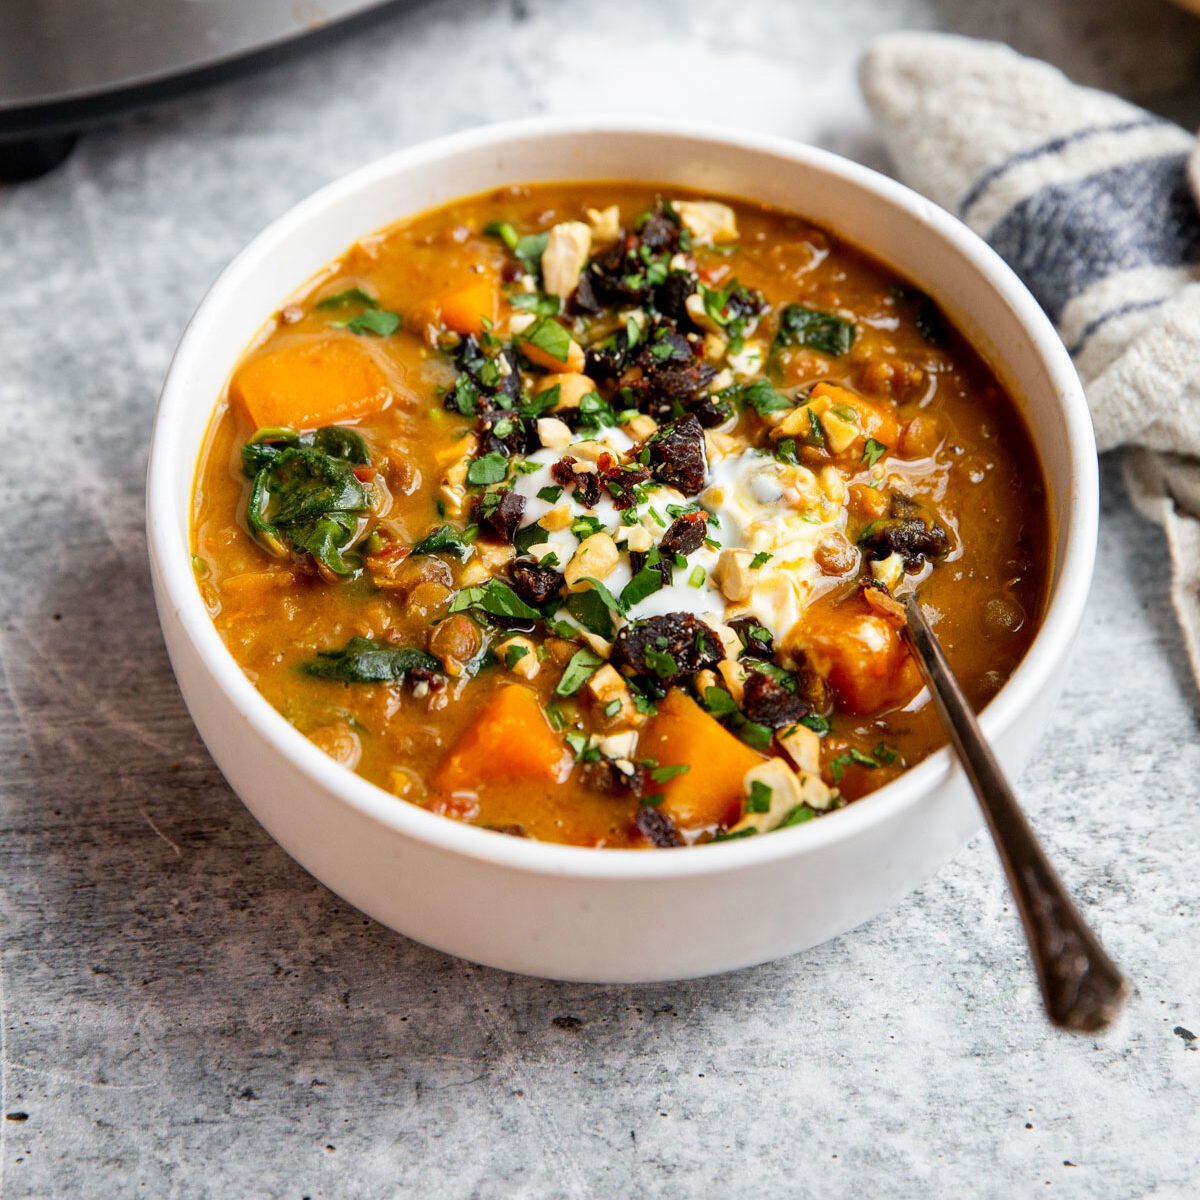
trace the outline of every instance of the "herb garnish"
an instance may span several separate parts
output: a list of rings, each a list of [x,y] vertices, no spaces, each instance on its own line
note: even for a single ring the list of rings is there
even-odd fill
[[[317,658],[300,664],[301,671],[313,677],[345,683],[397,682],[412,670],[420,670],[427,673],[440,671],[440,664],[436,658],[424,651],[408,647],[397,647],[377,643],[364,637],[354,637],[340,650],[319,651]]]

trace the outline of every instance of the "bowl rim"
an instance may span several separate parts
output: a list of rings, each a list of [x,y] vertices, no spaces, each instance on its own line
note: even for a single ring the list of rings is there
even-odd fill
[[[222,640],[203,603],[192,568],[190,541],[179,542],[171,497],[182,467],[193,488],[200,446],[190,447],[185,463],[168,454],[171,422],[189,396],[189,363],[201,353],[211,327],[259,262],[330,205],[396,174],[511,141],[557,136],[670,138],[719,152],[747,151],[789,160],[841,178],[879,201],[905,210],[978,270],[1014,312],[1053,383],[1067,427],[1070,463],[1062,524],[1068,527],[1057,583],[1052,588],[1041,628],[1012,675],[980,715],[989,740],[1006,731],[1049,681],[1079,628],[1090,585],[1098,526],[1098,466],[1090,414],[1069,355],[1046,315],[1009,266],[975,233],[948,212],[892,178],[830,151],[777,136],[677,120],[575,116],[535,117],[480,126],[402,148],[334,180],[288,209],[253,237],[217,276],[186,325],[165,377],[153,425],[147,473],[146,518],[151,570],[161,585],[160,608],[167,608],[236,715],[330,799],[353,809],[387,830],[448,853],[525,874],[572,877],[588,881],[647,882],[739,871],[792,856],[803,857],[904,815],[958,769],[945,746],[888,784],[823,819],[760,837],[689,847],[682,853],[578,846],[519,839],[454,820],[401,799],[336,763],[306,738],[254,688]]]

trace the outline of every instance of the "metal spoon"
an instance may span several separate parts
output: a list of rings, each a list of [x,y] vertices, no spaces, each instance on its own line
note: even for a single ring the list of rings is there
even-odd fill
[[[1093,1033],[1105,1029],[1118,1015],[1128,992],[1128,985],[1085,922],[1049,862],[992,753],[939,643],[923,612],[915,593],[905,600],[906,618],[905,635],[984,813],[1018,908],[1038,977],[1047,1014],[1054,1025],[1077,1032]]]

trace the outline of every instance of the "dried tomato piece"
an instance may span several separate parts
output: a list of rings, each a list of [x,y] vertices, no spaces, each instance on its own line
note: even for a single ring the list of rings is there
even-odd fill
[[[663,482],[675,487],[685,495],[695,495],[704,488],[707,469],[703,428],[694,415],[688,415],[658,430],[644,443],[650,452],[650,466],[654,475]]]

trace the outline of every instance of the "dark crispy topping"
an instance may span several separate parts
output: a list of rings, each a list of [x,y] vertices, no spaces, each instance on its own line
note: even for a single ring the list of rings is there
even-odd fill
[[[511,576],[513,589],[522,600],[531,605],[540,606],[559,592],[564,581],[563,575],[555,570],[528,562],[518,561],[511,566]]]
[[[510,490],[508,491],[487,493],[478,500],[475,507],[475,519],[482,529],[503,542],[511,543],[520,524],[526,504],[526,498]]]
[[[534,446],[535,440],[532,436],[532,427],[510,410],[502,409],[488,412],[481,412],[477,419],[477,427],[480,439],[480,455],[497,451],[506,457],[528,453]]]
[[[703,512],[684,513],[673,522],[659,544],[660,553],[668,558],[677,554],[686,556],[694,552],[703,544],[707,530],[707,514]]]
[[[650,471],[636,462],[622,465],[612,456],[606,455],[601,457],[598,466],[598,475],[604,489],[610,496],[616,509],[621,512],[632,506],[637,498],[634,489],[650,479]]]
[[[655,477],[665,483],[675,487],[685,495],[695,495],[703,489],[707,470],[703,429],[695,416],[689,415],[660,429],[647,440],[644,447],[650,450],[650,466]]]
[[[729,622],[730,627],[736,632],[743,647],[742,656],[771,660],[774,656],[774,646],[773,637],[769,630],[753,617],[739,617]]]
[[[600,499],[600,479],[597,473],[592,470],[577,472],[573,469],[578,460],[568,455],[560,459],[551,466],[551,476],[561,487],[574,489],[576,500],[585,507],[594,507]]]
[[[800,694],[797,680],[783,669],[764,662],[761,667],[751,664],[745,675],[742,711],[749,721],[774,729],[793,724],[811,712],[810,706]]]
[[[638,812],[635,822],[638,831],[656,848],[669,848],[683,845],[682,839],[674,822],[668,814],[654,806],[643,806]]]
[[[626,368],[629,356],[628,335],[625,329],[621,329],[603,341],[587,349],[585,355],[585,372],[591,379],[603,382],[611,382],[617,379]]]
[[[678,612],[631,622],[621,629],[614,644],[611,662],[627,673],[665,686],[704,668],[715,666],[721,656],[721,644],[713,631],[690,613]]]
[[[631,773],[626,773],[610,760],[601,758],[597,761],[581,763],[580,768],[585,786],[593,790],[609,795],[626,795],[641,796],[645,778],[645,769],[635,764]]]
[[[455,351],[455,361],[461,375],[457,385],[446,397],[446,407],[469,415],[473,412],[513,407],[521,396],[521,381],[514,352],[509,349],[502,349],[493,357],[484,353],[478,340],[472,335],[467,335]]]
[[[661,315],[676,323],[680,330],[693,331],[695,327],[686,309],[687,298],[696,291],[697,283],[696,276],[686,271],[672,271],[654,291],[654,306]]]
[[[925,559],[943,558],[949,551],[949,538],[945,529],[926,515],[917,503],[902,495],[893,495],[889,511],[889,516],[873,522],[864,529],[857,542],[869,559],[882,560],[894,553],[900,554],[909,570],[919,569]]]

